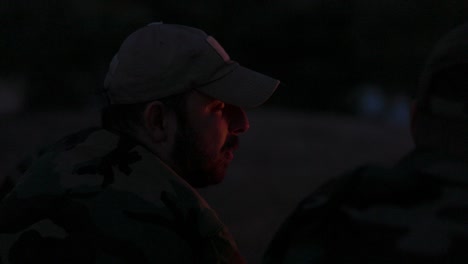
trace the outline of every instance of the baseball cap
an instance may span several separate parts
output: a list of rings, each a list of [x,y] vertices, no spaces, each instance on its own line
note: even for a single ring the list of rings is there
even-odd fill
[[[233,105],[246,108],[254,107],[263,103],[273,94],[280,82],[273,78],[241,66],[236,62],[232,60],[223,48],[213,37],[208,35],[202,30],[187,26],[157,22],[148,24],[131,34],[125,39],[116,55],[112,59],[104,84],[104,94],[110,104],[129,104],[159,99],[194,89],[214,98]]]

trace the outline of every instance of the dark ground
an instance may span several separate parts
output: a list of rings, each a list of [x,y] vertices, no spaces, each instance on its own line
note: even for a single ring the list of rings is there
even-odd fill
[[[260,109],[249,112],[251,127],[248,133],[241,137],[241,146],[223,183],[200,192],[217,211],[238,242],[239,248],[249,263],[259,263],[264,250],[280,224],[300,200],[326,180],[347,171],[363,163],[368,162],[390,165],[412,148],[409,132],[406,128],[374,123],[350,117],[285,111],[277,109]],[[19,161],[42,145],[50,143],[68,133],[90,125],[97,124],[98,120],[93,109],[79,112],[26,114],[14,117],[0,117],[0,183],[6,174],[11,172]]]

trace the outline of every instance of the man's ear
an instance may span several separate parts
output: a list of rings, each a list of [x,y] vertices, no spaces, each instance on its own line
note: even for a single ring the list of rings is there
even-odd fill
[[[168,116],[163,103],[159,101],[153,101],[147,105],[144,111],[143,116],[144,125],[153,140],[157,142],[164,141],[167,137],[167,131],[166,126],[167,120],[166,120]]]

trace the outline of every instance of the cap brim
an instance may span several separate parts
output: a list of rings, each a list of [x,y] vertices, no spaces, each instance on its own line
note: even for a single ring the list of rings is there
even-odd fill
[[[239,66],[219,79],[197,88],[196,89],[210,96],[226,103],[238,106],[244,108],[251,108],[256,107],[264,103],[272,95],[279,85],[280,81],[265,75],[241,66]]]

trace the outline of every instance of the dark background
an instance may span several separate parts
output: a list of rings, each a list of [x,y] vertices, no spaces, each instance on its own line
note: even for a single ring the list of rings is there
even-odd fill
[[[0,184],[7,175],[15,175],[16,165],[40,147],[55,141],[67,133],[99,122],[99,101],[95,95],[101,87],[110,60],[126,36],[141,26],[156,21],[189,25],[200,28],[216,38],[233,58],[243,65],[280,79],[284,84],[264,107],[249,112],[251,129],[241,140],[241,147],[223,184],[203,190],[202,194],[218,212],[237,240],[243,254],[250,263],[258,263],[265,248],[279,225],[301,199],[325,180],[347,171],[365,162],[391,165],[412,148],[409,126],[409,108],[411,97],[415,94],[419,74],[427,56],[438,38],[468,18],[468,1],[405,0],[322,0],[206,1],[52,0],[0,0]]]
[[[353,113],[354,92],[363,85],[374,85],[389,95],[401,94],[412,95],[416,86],[418,75],[428,53],[436,40],[449,29],[465,20],[468,14],[468,2],[460,0],[455,1],[423,0],[299,0],[281,1],[277,0],[197,1],[173,0],[169,1],[91,0],[14,0],[1,0],[0,77],[5,81],[16,83],[25,95],[24,109],[32,110],[48,108],[69,108],[91,103],[90,95],[100,88],[109,62],[124,38],[139,27],[154,21],[183,24],[201,28],[218,39],[232,57],[244,65],[273,76],[283,81],[287,88],[280,91],[280,96],[273,97],[272,104],[302,109]]]

